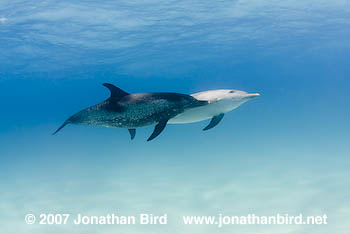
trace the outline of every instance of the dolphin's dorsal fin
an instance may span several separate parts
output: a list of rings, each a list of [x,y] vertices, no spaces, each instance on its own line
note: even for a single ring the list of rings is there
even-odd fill
[[[107,87],[110,91],[111,95],[110,98],[119,100],[120,99],[124,97],[125,96],[129,95],[130,94],[126,92],[112,84],[107,83],[103,83],[103,86]]]

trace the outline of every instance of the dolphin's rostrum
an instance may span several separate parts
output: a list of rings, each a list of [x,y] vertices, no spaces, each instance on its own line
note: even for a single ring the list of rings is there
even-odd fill
[[[102,84],[109,89],[111,94],[108,99],[94,106],[84,109],[73,115],[64,122],[53,134],[55,134],[68,124],[96,125],[109,127],[126,128],[128,129],[132,140],[135,136],[136,132],[136,128],[152,125],[156,125],[152,135],[147,139],[150,141],[159,135],[164,129],[167,124],[168,120],[174,117],[188,109],[205,105],[209,102],[198,100],[191,96],[177,93],[152,93],[130,94],[111,84],[106,83]]]

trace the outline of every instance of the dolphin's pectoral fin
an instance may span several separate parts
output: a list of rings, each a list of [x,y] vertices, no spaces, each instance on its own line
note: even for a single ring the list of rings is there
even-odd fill
[[[132,141],[135,137],[136,133],[136,129],[128,129],[128,130],[130,134],[131,139]]]
[[[210,122],[203,130],[204,131],[208,130],[216,126],[222,119],[224,117],[224,113],[220,113],[222,114],[217,115],[212,118]]]
[[[148,139],[147,141],[150,141],[157,137],[164,129],[166,127],[168,120],[164,120],[166,121],[162,121],[160,122],[156,125],[154,130],[152,134]]]
[[[117,101],[124,97],[125,96],[129,95],[130,94],[126,92],[112,84],[107,83],[103,83],[103,86],[107,87],[109,89],[111,94],[110,98],[115,99],[113,100]]]

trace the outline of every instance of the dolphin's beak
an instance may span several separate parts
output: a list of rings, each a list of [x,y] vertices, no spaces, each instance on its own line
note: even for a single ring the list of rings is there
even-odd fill
[[[261,96],[260,95],[259,93],[249,93],[251,94],[247,94],[246,97],[247,98],[251,99],[257,97]]]

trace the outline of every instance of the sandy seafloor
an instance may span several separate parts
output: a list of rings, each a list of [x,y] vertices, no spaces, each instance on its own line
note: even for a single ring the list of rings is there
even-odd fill
[[[327,1],[257,1],[161,1],[155,0],[137,1],[17,1],[1,0],[0,5],[0,219],[1,234],[112,233],[162,233],[317,234],[348,234],[350,229],[350,147],[349,143],[350,89],[350,2],[341,0]],[[81,109],[97,103],[108,97],[108,90],[100,85],[105,82],[110,82],[131,93],[160,91],[190,93],[211,89],[229,88],[261,93],[260,97],[245,104],[226,115],[218,126],[206,133],[201,130],[207,122],[181,125],[169,125],[156,140],[146,143],[153,127],[138,130],[135,141],[130,141],[127,130],[69,125],[54,137],[50,135],[68,116]],[[113,213],[124,215],[136,215],[140,213],[168,214],[168,225],[90,225],[86,226],[25,224],[24,216],[29,213],[60,213],[98,215]],[[295,215],[328,215],[328,225],[229,225],[220,229],[215,226],[197,225],[186,226],[182,222],[181,215],[220,215],[273,215],[277,213]]]

